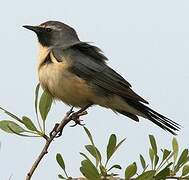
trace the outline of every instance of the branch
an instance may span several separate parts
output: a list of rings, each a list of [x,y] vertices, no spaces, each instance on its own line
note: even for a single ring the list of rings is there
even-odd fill
[[[48,152],[48,149],[51,143],[58,134],[58,133],[62,131],[67,124],[72,120],[73,120],[73,118],[71,114],[72,114],[72,109],[68,112],[67,112],[65,116],[61,122],[55,130],[54,128],[50,137],[49,137],[45,135],[44,136],[44,137],[46,140],[45,146],[43,148],[41,152],[32,166],[29,172],[27,173],[26,180],[30,180],[37,167],[43,158]]]

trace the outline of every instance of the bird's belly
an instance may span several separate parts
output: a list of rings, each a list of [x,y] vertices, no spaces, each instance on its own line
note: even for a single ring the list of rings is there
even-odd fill
[[[48,90],[52,95],[55,98],[61,100],[65,103],[76,107],[81,107],[85,106],[90,103],[90,100],[93,95],[92,89],[87,85],[86,81],[80,78],[72,73],[68,71],[68,67],[62,63],[53,63],[51,64],[46,64],[42,66],[39,70],[39,80],[43,88]]]

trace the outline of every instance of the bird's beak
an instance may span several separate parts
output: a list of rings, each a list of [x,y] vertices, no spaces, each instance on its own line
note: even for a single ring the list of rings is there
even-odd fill
[[[44,28],[40,27],[41,26],[36,26],[24,25],[23,27],[30,30],[35,32],[36,33],[41,33],[39,32],[43,31]]]

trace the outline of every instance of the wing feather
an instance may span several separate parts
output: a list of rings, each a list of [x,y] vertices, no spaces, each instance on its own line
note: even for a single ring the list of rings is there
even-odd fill
[[[83,79],[84,79],[91,84],[97,86],[99,90],[99,88],[101,88],[110,94],[115,94],[121,96],[121,97],[131,99],[135,101],[139,101],[148,104],[148,102],[134,92],[131,88],[131,87],[130,83],[125,80],[124,78],[111,68],[110,67],[106,65],[105,60],[107,59],[97,47],[89,45],[90,44],[85,45],[77,44],[69,48],[65,49],[53,49],[53,53],[55,57],[61,61],[61,59],[69,59],[71,62],[70,71]]]

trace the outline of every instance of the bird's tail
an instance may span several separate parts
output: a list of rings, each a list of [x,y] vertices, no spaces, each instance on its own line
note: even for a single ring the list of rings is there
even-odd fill
[[[176,132],[174,131],[179,131],[181,126],[177,123],[166,117],[157,112],[143,104],[144,103],[139,102],[131,101],[128,102],[128,99],[127,102],[127,103],[134,108],[140,112],[145,115],[145,117],[163,129],[173,134],[174,135],[176,135]],[[139,121],[138,117],[136,115],[128,113],[128,112],[117,110],[117,112],[129,117],[136,121]]]

